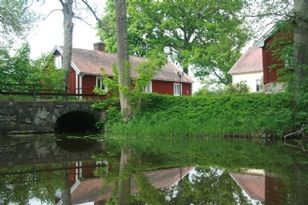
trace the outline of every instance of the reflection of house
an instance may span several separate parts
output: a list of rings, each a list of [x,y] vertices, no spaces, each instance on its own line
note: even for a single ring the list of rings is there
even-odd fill
[[[108,89],[104,87],[102,74],[111,78],[113,77],[113,66],[117,64],[117,56],[118,55],[104,52],[104,43],[96,43],[93,50],[78,49],[74,48],[72,52],[72,66],[69,73],[69,93],[88,94],[92,94],[95,87],[99,87],[104,89]],[[145,92],[150,92],[173,95],[191,95],[192,89],[192,81],[190,77],[184,73],[175,65],[171,63],[167,63],[152,79],[148,86],[145,88]],[[146,61],[146,58],[130,56],[130,60],[132,69],[131,76],[135,79],[138,75],[134,68],[141,63]],[[55,63],[56,67],[61,68],[62,64],[62,58],[63,52],[62,47],[55,47],[53,53],[55,56]]]
[[[248,174],[230,173],[230,175],[237,183],[241,188],[243,190],[248,194],[250,198],[263,202],[265,201],[265,176],[261,174]]]
[[[259,201],[265,204],[266,205],[278,205],[283,204],[283,195],[284,191],[283,189],[283,185],[280,180],[274,177],[267,174],[265,174],[263,170],[251,170],[244,173],[230,173],[230,175],[233,179],[239,186],[251,199]]]
[[[72,194],[71,195],[73,204],[79,204],[88,202],[92,202],[96,205],[102,204],[106,201],[112,197],[112,186],[107,184],[102,178],[93,178],[93,174],[89,175],[83,171],[76,169],[76,178],[78,178],[78,173],[84,172],[83,177],[84,179],[77,179],[71,189]],[[158,189],[168,188],[176,184],[192,170],[195,168],[191,167],[182,167],[180,168],[173,168],[161,170],[151,171],[145,172],[144,175],[152,186]],[[132,193],[136,193],[138,191],[133,179],[132,183],[131,188]],[[87,174],[89,178],[85,178]],[[86,172],[91,173],[89,172],[90,169]]]
[[[283,90],[283,84],[278,82],[278,70],[285,66],[283,64],[275,55],[271,47],[279,41],[283,41],[285,42],[289,41],[293,38],[289,33],[285,33],[281,32],[275,28],[264,34],[255,44],[255,46],[248,49],[240,58],[229,71],[232,76],[232,83],[246,83],[250,90],[250,92],[259,92],[262,88],[266,91],[271,92],[275,92]]]

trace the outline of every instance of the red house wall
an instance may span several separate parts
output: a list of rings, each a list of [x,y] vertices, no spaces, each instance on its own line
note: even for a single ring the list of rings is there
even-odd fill
[[[152,80],[152,92],[155,93],[173,95],[174,91],[173,90],[174,87],[173,82],[165,81]],[[85,94],[93,94],[93,90],[96,84],[96,76],[84,75],[82,78],[82,93]],[[75,71],[72,69],[70,70],[69,83],[70,93],[76,93],[75,89],[76,87],[76,75]],[[182,83],[182,95],[189,96],[193,95],[192,94],[192,84],[188,83]]]
[[[164,81],[152,80],[152,92],[155,93],[164,94],[173,95],[174,93],[174,82]],[[182,83],[182,95],[189,96],[191,96],[192,92],[192,84],[188,83]]]
[[[71,93],[75,94],[76,92],[76,74],[75,70],[71,68],[69,71],[69,82],[68,89],[69,93]]]
[[[277,70],[281,69],[283,66],[281,62],[273,56],[273,52],[270,50],[270,46],[271,46],[273,42],[273,38],[269,38],[265,43],[265,47],[266,48],[262,49],[263,65],[263,78],[264,84],[276,82],[278,77],[277,72]]]
[[[182,83],[182,95],[187,96],[191,96],[192,94],[192,84],[190,83]]]
[[[162,81],[152,80],[152,91],[153,93],[166,94],[173,95],[173,82]]]
[[[93,90],[96,84],[96,76],[94,76],[84,75],[82,78],[82,93],[85,94],[93,94]]]
[[[272,47],[274,43],[279,44],[282,46],[285,44],[292,43],[293,41],[293,36],[292,32],[285,33],[283,32],[278,32],[273,36],[267,39],[264,43],[264,48],[262,52],[263,58],[263,64],[264,80],[263,78],[264,84],[270,83],[277,82],[278,78],[279,78],[278,74],[278,70],[284,67],[284,63],[274,55],[272,50],[271,49],[271,45]],[[275,50],[280,48],[275,46]]]

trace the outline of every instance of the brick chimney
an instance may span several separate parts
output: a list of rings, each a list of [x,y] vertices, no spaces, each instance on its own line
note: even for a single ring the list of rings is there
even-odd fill
[[[93,44],[93,49],[96,51],[105,51],[105,44],[102,42],[98,42]]]

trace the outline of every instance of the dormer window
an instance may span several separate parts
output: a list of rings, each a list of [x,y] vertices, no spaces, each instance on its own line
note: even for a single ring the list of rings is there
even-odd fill
[[[63,68],[62,67],[62,56],[61,55],[57,55],[56,57],[55,55],[55,64],[54,64],[57,69]]]

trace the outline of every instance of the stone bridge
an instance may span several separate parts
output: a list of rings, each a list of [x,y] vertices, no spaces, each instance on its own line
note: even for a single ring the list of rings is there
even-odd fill
[[[95,127],[96,122],[103,119],[104,112],[91,109],[92,102],[83,102],[79,101],[73,102],[28,102],[6,101],[0,101],[0,134],[30,133],[50,132],[59,131],[77,132],[84,131],[92,131]]]

